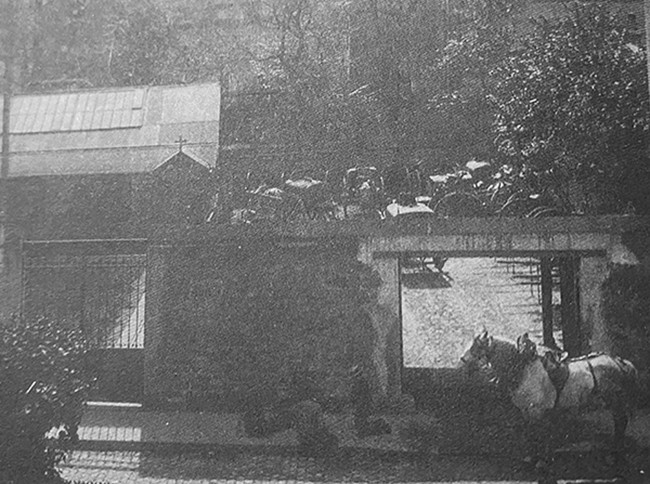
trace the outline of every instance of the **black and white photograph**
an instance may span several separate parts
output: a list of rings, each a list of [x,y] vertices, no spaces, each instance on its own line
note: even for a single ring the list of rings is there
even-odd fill
[[[0,0],[0,484],[650,484],[650,13],[650,0]]]

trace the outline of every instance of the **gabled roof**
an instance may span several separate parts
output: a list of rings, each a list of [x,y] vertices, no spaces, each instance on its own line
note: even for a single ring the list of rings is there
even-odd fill
[[[175,160],[177,156],[181,153],[192,160],[196,163],[204,167],[209,169],[213,166],[196,154],[191,150],[184,147],[181,150],[174,153],[170,156],[163,160],[157,165],[153,169],[154,171]]]
[[[10,161],[9,174],[13,177],[42,175],[122,173],[151,171],[179,151],[179,139],[183,139],[183,151],[202,165],[214,165],[218,151],[220,104],[220,87],[218,83],[179,86],[136,87],[23,95],[12,98],[10,132]]]

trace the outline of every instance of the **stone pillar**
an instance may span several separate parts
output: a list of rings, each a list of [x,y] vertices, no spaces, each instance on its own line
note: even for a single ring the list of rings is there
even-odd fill
[[[607,257],[582,257],[580,263],[580,286],[579,290],[581,327],[583,332],[583,340],[587,345],[586,351],[607,351],[611,349],[602,312],[602,286],[608,275],[608,262]]]
[[[399,275],[399,261],[396,255],[388,256],[373,254],[367,244],[361,244],[359,260],[372,267],[378,274],[382,281],[378,293],[378,304],[369,309],[375,331],[375,347],[373,353],[373,364],[377,375],[380,397],[391,399],[401,396],[401,373],[402,361],[400,307],[401,301]]]
[[[166,385],[161,376],[159,348],[162,338],[162,317],[164,313],[165,285],[165,276],[167,268],[168,249],[160,246],[150,246],[147,253],[145,319],[144,342],[144,388],[145,402],[157,402],[166,389]]]

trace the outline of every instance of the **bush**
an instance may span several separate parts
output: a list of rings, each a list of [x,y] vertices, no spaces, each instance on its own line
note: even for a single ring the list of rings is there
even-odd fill
[[[380,278],[372,269],[356,260],[357,247],[339,246],[300,249],[269,246],[254,241],[237,247],[226,246],[216,249],[206,245],[199,249],[182,247],[169,258],[168,277],[164,299],[171,302],[162,308],[161,343],[157,350],[161,357],[155,371],[168,386],[167,395],[180,394],[190,388],[193,407],[214,410],[225,404],[229,395],[236,395],[230,411],[239,411],[238,403],[247,408],[260,404],[263,408],[275,405],[288,396],[298,399],[312,398],[324,405],[326,397],[332,403],[347,391],[347,371],[355,364],[371,361],[375,335],[371,320],[363,306],[375,300]],[[218,398],[203,398],[211,394]]]
[[[75,440],[84,400],[90,387],[91,379],[85,367],[85,358],[88,346],[81,332],[45,319],[30,321],[16,319],[0,324],[0,425],[0,482],[55,482],[60,478],[55,466],[65,458],[66,451]]]
[[[647,394],[650,387],[650,353],[648,349],[650,342],[650,271],[642,266],[621,266],[613,269],[604,286],[603,314],[607,324],[607,332],[612,344],[615,353],[633,362],[639,371],[642,385],[646,391],[642,404],[646,406],[650,405],[650,399]]]

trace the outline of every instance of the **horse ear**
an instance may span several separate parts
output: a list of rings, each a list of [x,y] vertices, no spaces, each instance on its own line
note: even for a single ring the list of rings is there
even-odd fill
[[[525,333],[517,338],[517,348],[518,352],[522,353],[526,348],[526,340],[528,340],[528,336],[527,333]]]
[[[479,335],[478,339],[481,340],[487,340],[488,338],[488,332],[486,328],[483,328],[483,330],[481,334]]]

